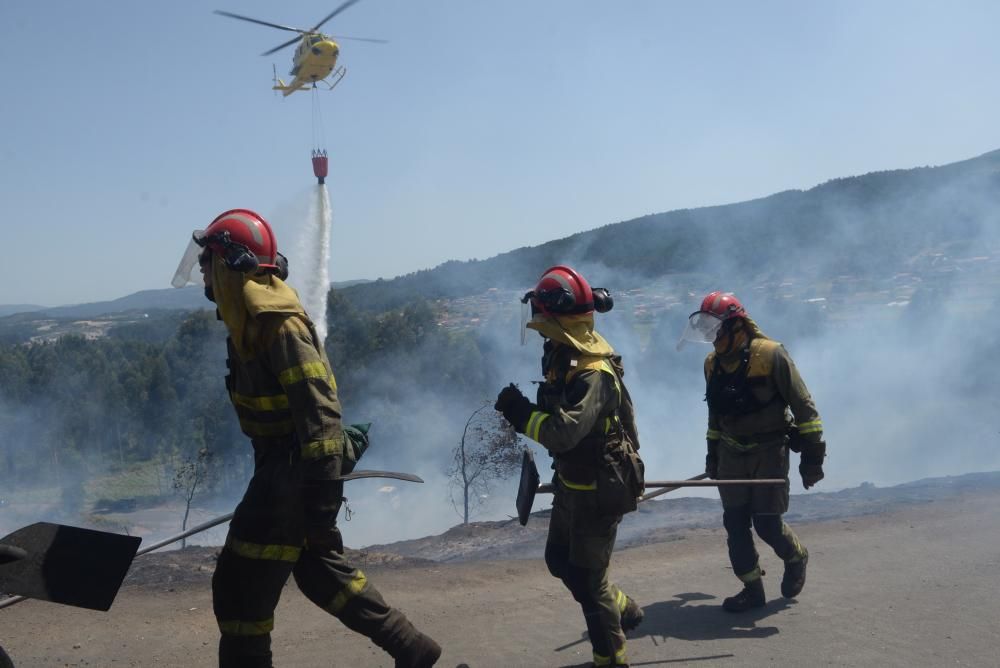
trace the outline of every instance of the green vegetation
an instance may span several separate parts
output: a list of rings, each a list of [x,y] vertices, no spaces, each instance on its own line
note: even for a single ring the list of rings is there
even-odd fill
[[[148,323],[95,340],[70,335],[51,342],[0,345],[0,487],[11,495],[28,488],[48,490],[39,501],[73,511],[91,508],[99,512],[125,511],[174,496],[173,481],[200,452],[210,451],[212,471],[200,483],[199,494],[240,494],[252,469],[251,449],[239,427],[225,391],[225,329],[208,309],[178,317],[151,318]],[[332,326],[326,341],[348,415],[359,397],[384,409],[368,418],[379,421],[380,440],[403,438],[413,419],[397,406],[412,392],[413,381],[423,378],[445,383],[456,392],[486,393],[488,382],[478,343],[472,335],[447,332],[436,326],[436,314],[426,302],[414,302],[405,308],[375,314],[358,310],[334,290],[329,297]],[[157,326],[167,330],[152,335]]]

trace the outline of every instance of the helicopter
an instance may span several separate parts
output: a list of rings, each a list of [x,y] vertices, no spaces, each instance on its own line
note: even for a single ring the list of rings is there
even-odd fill
[[[318,30],[328,21],[361,0],[347,0],[310,29],[302,29],[269,22],[221,10],[215,10],[215,14],[296,33],[300,35],[262,54],[266,57],[299,41],[293,57],[293,66],[289,74],[294,78],[287,85],[277,76],[275,67],[273,90],[281,91],[285,97],[299,90],[316,87],[318,82],[323,82],[331,91],[346,74],[345,68],[337,65],[340,48],[333,38],[387,44],[386,40],[366,38],[325,35]]]

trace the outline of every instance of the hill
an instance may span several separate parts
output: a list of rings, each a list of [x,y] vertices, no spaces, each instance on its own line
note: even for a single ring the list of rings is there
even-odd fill
[[[899,274],[917,276],[923,290],[944,292],[959,274],[987,269],[992,280],[1000,275],[1000,149],[971,159],[943,166],[885,171],[832,180],[807,190],[790,190],[747,202],[653,214],[579,233],[532,247],[522,247],[485,260],[455,261],[387,280],[340,282],[330,286],[357,308],[375,312],[397,309],[420,300],[468,300],[485,295],[510,301],[513,291],[530,286],[542,267],[567,262],[582,267],[593,284],[612,286],[618,294],[657,281],[671,281],[675,295],[701,290],[707,285],[758,286],[771,296],[790,283],[856,293],[869,289],[865,282],[880,281],[878,292],[899,288]],[[0,306],[0,341],[13,342],[34,338],[52,338],[70,332],[97,337],[116,324],[140,322],[153,311],[198,310],[207,307],[199,287],[181,289],[145,290],[115,300],[59,307]],[[471,321],[481,306],[460,303]],[[913,296],[912,284],[899,291],[904,301]],[[641,302],[636,304],[636,315],[642,319]],[[120,321],[95,326],[91,321]]]
[[[533,247],[520,248],[485,260],[449,261],[436,268],[347,288],[343,294],[360,307],[376,310],[398,307],[416,298],[433,299],[455,298],[478,294],[491,288],[512,289],[530,285],[542,268],[563,262],[585,266],[592,283],[621,285],[624,278],[633,288],[645,279],[689,273],[706,273],[731,284],[775,280],[787,276],[828,278],[846,274],[856,277],[875,277],[907,270],[915,259],[945,243],[953,254],[974,254],[986,236],[995,242],[1000,225],[1000,149],[975,158],[943,166],[876,172],[860,176],[836,179],[804,191],[791,190],[747,202],[655,214],[612,224]]]
[[[46,307],[38,305],[28,304],[12,304],[8,305],[0,305],[0,318],[10,315],[28,312],[44,310]]]

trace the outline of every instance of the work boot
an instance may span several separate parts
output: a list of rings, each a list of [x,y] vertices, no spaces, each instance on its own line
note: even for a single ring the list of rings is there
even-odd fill
[[[781,593],[786,598],[795,598],[802,590],[806,580],[806,568],[808,560],[808,551],[805,552],[801,559],[794,561],[786,561],[781,586]]]
[[[395,668],[430,668],[436,663],[442,652],[441,647],[430,637],[422,633],[418,633],[417,637],[409,644],[403,652],[395,657]]]
[[[630,596],[626,596],[626,600],[625,609],[621,612],[620,619],[621,628],[623,632],[628,632],[638,627],[644,619],[644,611]]]
[[[763,607],[766,603],[765,595],[762,580],[760,577],[748,583],[745,583],[744,588],[741,592],[734,596],[726,598],[723,602],[723,609],[729,612],[743,612],[751,609]]]

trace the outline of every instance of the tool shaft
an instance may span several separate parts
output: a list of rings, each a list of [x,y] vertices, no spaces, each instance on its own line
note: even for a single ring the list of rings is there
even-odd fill
[[[711,480],[699,479],[683,480],[649,481],[645,483],[645,488],[668,488],[667,491],[687,487],[717,487],[740,486],[766,486],[783,485],[787,483],[786,479],[777,478],[775,479],[723,480]],[[552,493],[554,489],[554,484],[543,484],[538,487],[537,493]]]

